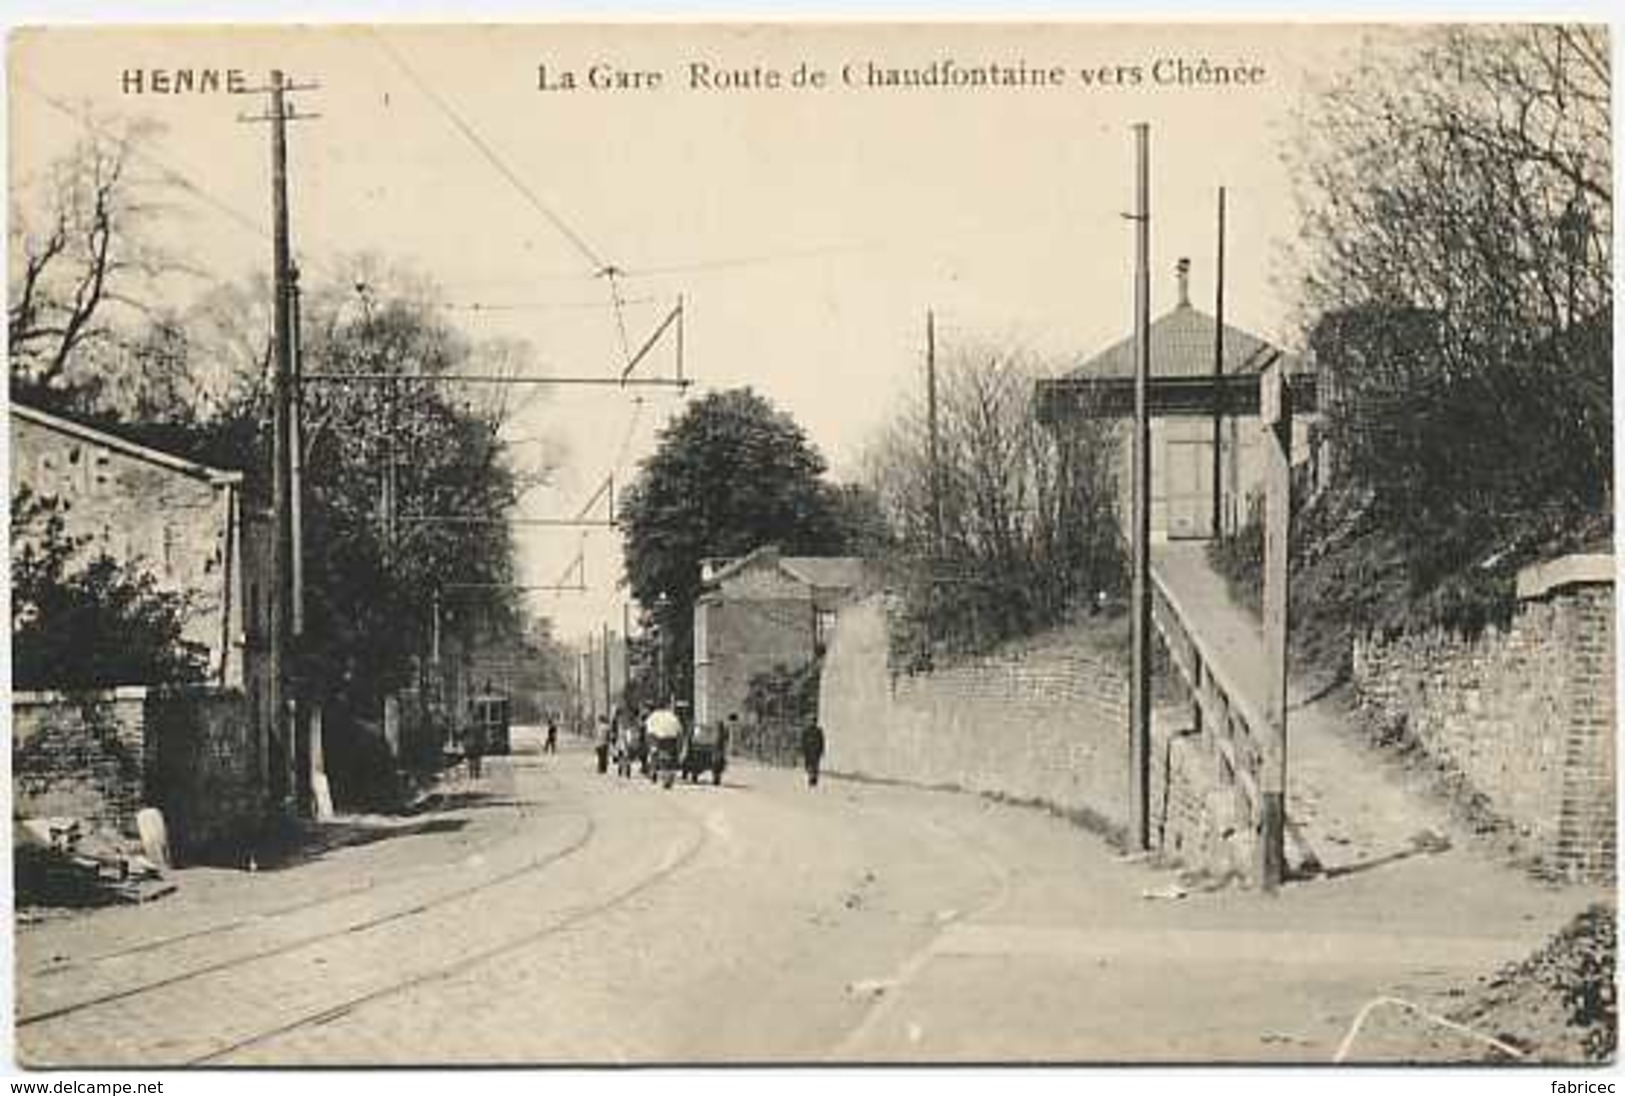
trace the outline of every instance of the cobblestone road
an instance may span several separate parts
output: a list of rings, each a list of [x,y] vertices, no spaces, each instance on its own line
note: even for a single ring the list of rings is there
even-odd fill
[[[1440,994],[1524,952],[1588,896],[1527,886],[1488,864],[1443,874],[1424,860],[1288,890],[1277,900],[1227,892],[1162,903],[1141,897],[1168,874],[1117,859],[1093,838],[1041,813],[960,795],[834,780],[812,792],[793,773],[738,764],[723,787],[680,785],[670,791],[590,772],[590,755],[573,744],[544,759],[525,735],[515,757],[494,760],[479,788],[454,788],[436,811],[380,826],[376,839],[275,871],[184,871],[179,894],[144,907],[103,911],[18,929],[17,1057],[27,1065],[605,1063],[873,1060],[1328,1060],[1358,1007],[1376,993]],[[1482,900],[1490,915],[1462,919],[1460,902]]]

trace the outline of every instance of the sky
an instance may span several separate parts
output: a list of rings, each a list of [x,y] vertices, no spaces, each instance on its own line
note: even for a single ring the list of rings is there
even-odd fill
[[[751,385],[796,419],[841,478],[858,476],[864,451],[903,397],[923,384],[925,311],[937,313],[939,354],[990,342],[1033,349],[1060,367],[1080,361],[1132,329],[1134,123],[1151,125],[1153,312],[1173,306],[1175,260],[1189,256],[1196,304],[1212,309],[1216,188],[1228,188],[1226,319],[1279,342],[1293,344],[1291,278],[1280,253],[1294,232],[1292,180],[1282,158],[1308,78],[1353,63],[1367,32],[1353,25],[1115,25],[1063,22],[1046,25],[580,25],[56,30],[23,32],[12,38],[9,123],[13,188],[23,184],[78,137],[85,113],[150,117],[163,127],[148,155],[186,181],[163,220],[162,238],[208,274],[185,293],[270,269],[267,127],[237,120],[260,105],[253,97],[127,91],[130,70],[237,69],[255,86],[274,68],[320,87],[292,96],[298,109],[320,115],[289,128],[289,188],[295,252],[310,279],[354,253],[372,252],[429,276],[451,306],[446,315],[469,335],[525,338],[546,375],[613,377],[680,297],[685,301],[683,365],[693,389],[544,388],[507,427],[521,469],[551,458],[551,482],[521,499],[524,517],[574,517],[612,470],[624,487],[665,421],[704,391]],[[581,552],[588,591],[529,595],[567,638],[621,619],[620,543],[614,530],[518,530],[522,581],[554,583]],[[920,69],[949,60],[960,71],[991,65],[1061,71],[1059,87],[909,88],[866,86],[867,66]],[[1214,88],[1158,81],[1173,66],[1203,62],[1259,72],[1257,84]],[[676,349],[670,331],[638,367],[638,376],[673,376]],[[658,88],[592,89],[592,68],[644,85],[658,72]],[[743,87],[694,87],[693,66],[734,74]],[[787,86],[802,69],[825,74],[824,87],[759,86],[773,70]],[[615,266],[624,308],[613,309],[603,266]],[[1128,86],[1083,79],[1105,67]]]

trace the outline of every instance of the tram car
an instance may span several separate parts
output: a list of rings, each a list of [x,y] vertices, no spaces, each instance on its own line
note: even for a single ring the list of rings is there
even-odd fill
[[[470,734],[478,734],[486,754],[511,754],[511,702],[507,696],[489,694],[476,696],[470,699]]]

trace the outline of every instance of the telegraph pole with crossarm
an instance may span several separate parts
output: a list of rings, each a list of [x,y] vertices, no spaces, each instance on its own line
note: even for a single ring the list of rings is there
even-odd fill
[[[269,710],[275,714],[274,734],[280,741],[282,766],[270,774],[273,792],[284,802],[291,796],[301,808],[311,805],[309,781],[301,779],[298,742],[298,689],[290,673],[297,623],[302,624],[304,615],[293,580],[301,547],[294,537],[294,497],[299,488],[294,473],[293,403],[296,387],[294,312],[295,277],[292,269],[287,183],[286,122],[314,117],[294,111],[287,100],[288,92],[313,89],[317,85],[287,83],[281,70],[272,70],[267,87],[248,90],[269,96],[268,110],[264,114],[242,117],[241,121],[270,123],[271,134],[274,351],[272,469],[273,542],[270,611],[270,653]]]

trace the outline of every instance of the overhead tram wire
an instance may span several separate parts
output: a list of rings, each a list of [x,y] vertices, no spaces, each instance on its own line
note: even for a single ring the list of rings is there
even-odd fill
[[[498,173],[584,257],[597,274],[611,268],[611,264],[595,249],[559,214],[540,198],[494,149],[405,59],[376,28],[367,28],[374,41],[418,90],[436,107]]]
[[[478,132],[406,59],[376,28],[368,28],[373,40],[410,82],[435,106],[496,172],[538,212],[591,266],[595,275],[606,279],[621,345],[628,372],[634,363],[624,317],[625,299],[621,296],[619,281],[626,271],[606,259],[583,235],[542,199]],[[685,383],[679,378],[676,383],[680,390]],[[623,376],[622,383],[636,383]]]
[[[22,76],[12,73],[15,83],[31,95],[78,125],[89,134],[110,141],[120,142],[128,155],[155,168],[162,173],[164,182],[178,187],[225,217],[240,228],[268,243],[273,238],[270,228],[258,218],[239,209],[216,196],[186,173],[161,157],[138,144],[124,142],[121,137],[96,120],[86,111],[77,110],[60,99],[44,91]],[[299,255],[297,266],[333,271],[328,265],[307,255]]]
[[[138,143],[126,146],[129,156],[160,172],[163,182],[177,187],[212,209],[243,231],[269,243],[271,230],[262,220],[218,197],[175,164]],[[428,301],[426,306],[439,310],[475,313],[496,312],[595,310],[617,307],[615,302],[605,300],[521,301],[505,302],[461,301]],[[91,135],[111,141],[120,141],[121,137],[93,117],[45,91],[24,76],[13,74],[18,87]],[[302,252],[298,264],[301,268],[336,275],[337,271],[331,264]],[[660,303],[661,298],[654,296],[622,297],[621,306],[637,306]],[[601,276],[596,272],[540,279],[546,281],[574,281]]]
[[[623,358],[628,363],[625,371],[629,373],[635,363],[632,356],[625,323],[624,306],[617,279],[621,272],[614,265],[606,265],[600,273],[607,281]]]
[[[492,313],[538,311],[592,311],[617,307],[616,301],[522,301],[500,302],[460,301],[441,302],[432,306],[443,310],[476,313]],[[657,303],[659,298],[650,296],[631,298],[624,298],[618,303],[622,306],[627,306]]]

